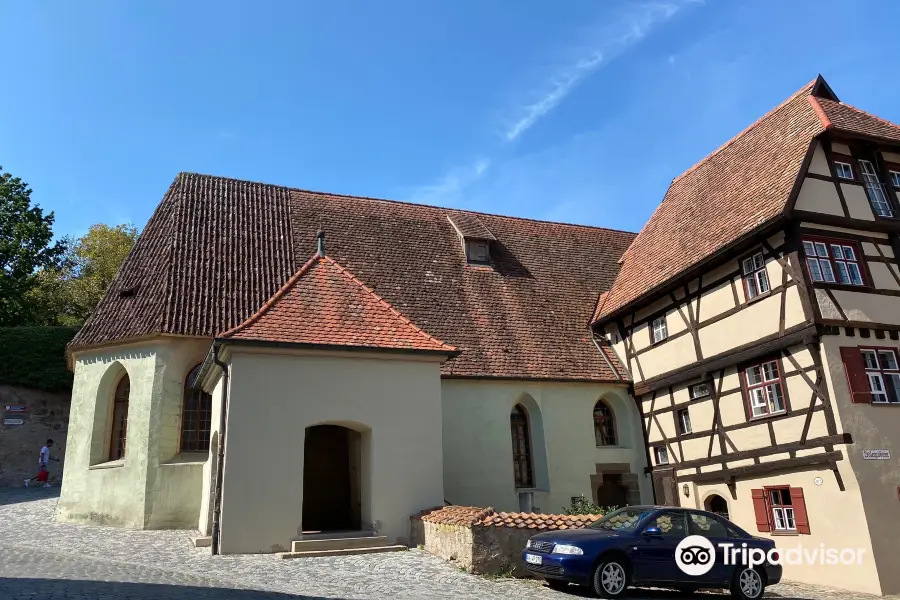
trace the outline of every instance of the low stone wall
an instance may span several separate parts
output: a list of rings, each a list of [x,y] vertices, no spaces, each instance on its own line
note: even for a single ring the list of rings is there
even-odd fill
[[[507,574],[519,577],[530,577],[521,560],[521,553],[528,539],[541,532],[564,529],[583,528],[597,520],[603,515],[552,515],[529,513],[497,513],[491,508],[449,506],[428,510],[411,517],[411,540],[414,545],[421,546],[428,552],[451,562],[471,573],[494,575]]]
[[[62,476],[69,415],[70,393],[44,391],[0,384],[0,486],[23,486],[25,478],[31,478],[37,474],[39,452],[48,438],[55,440],[50,457],[60,459],[49,464],[51,481],[59,482]]]

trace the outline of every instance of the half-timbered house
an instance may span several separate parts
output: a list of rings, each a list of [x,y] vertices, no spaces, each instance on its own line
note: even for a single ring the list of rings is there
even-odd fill
[[[641,410],[657,502],[722,512],[747,530],[778,538],[781,547],[864,549],[864,560],[851,571],[819,565],[786,566],[785,577],[879,593],[900,592],[900,572],[895,567],[900,548],[900,304],[900,202],[900,127],[841,102],[821,76],[673,181],[660,206],[620,260],[621,270],[612,288],[599,298],[592,325],[609,339],[634,380],[633,393]]]

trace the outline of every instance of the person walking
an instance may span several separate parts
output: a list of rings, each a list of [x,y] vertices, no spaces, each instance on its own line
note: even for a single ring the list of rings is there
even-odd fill
[[[49,438],[41,449],[39,457],[39,472],[37,476],[30,479],[25,479],[25,486],[29,487],[32,482],[35,481],[44,483],[43,487],[45,488],[50,487],[49,480],[48,462],[51,460],[58,461],[58,459],[50,457],[50,449],[53,445],[53,440]]]

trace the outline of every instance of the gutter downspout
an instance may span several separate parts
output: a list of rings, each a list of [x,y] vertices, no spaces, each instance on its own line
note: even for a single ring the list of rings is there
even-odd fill
[[[214,492],[214,503],[211,542],[211,555],[220,555],[220,529],[221,499],[224,473],[225,439],[227,416],[229,380],[228,365],[219,359],[219,345],[214,343],[213,350],[213,362],[222,370],[223,382],[222,404],[220,415],[215,485]]]

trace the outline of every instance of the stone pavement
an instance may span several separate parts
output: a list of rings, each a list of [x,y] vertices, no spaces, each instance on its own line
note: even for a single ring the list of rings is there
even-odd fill
[[[58,489],[0,489],[0,600],[317,600],[322,598],[435,600],[455,598],[494,600],[562,600],[583,597],[575,587],[571,593],[555,592],[535,581],[484,578],[470,575],[441,560],[419,551],[346,557],[315,558],[284,561],[270,555],[212,556],[208,550],[189,547],[186,531],[131,531],[109,528],[60,524],[52,521]],[[789,600],[874,600],[871,596],[783,583],[768,590],[767,596]],[[660,591],[638,591],[632,598],[660,600],[686,598],[682,595]],[[696,597],[712,600],[719,594],[700,594]]]

